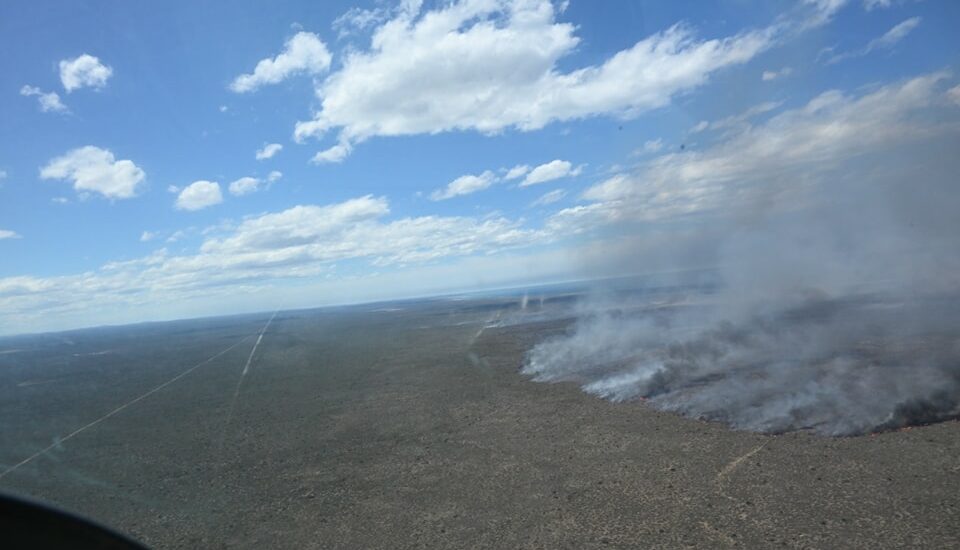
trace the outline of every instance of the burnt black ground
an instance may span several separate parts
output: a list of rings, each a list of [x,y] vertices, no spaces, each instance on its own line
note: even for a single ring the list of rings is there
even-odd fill
[[[276,547],[305,548],[424,548],[793,547],[797,548],[956,547],[960,544],[960,424],[952,422],[863,437],[832,439],[801,433],[767,437],[653,411],[639,403],[613,404],[583,393],[574,385],[532,383],[517,371],[529,346],[567,326],[563,319],[479,330],[504,303],[468,301],[278,313],[256,351],[235,403],[232,396],[257,336],[270,314],[86,331],[0,341],[0,358],[0,465],[8,467],[232,345],[240,344],[179,380],[93,426],[0,479],[0,490],[36,497],[102,521],[159,548]]]

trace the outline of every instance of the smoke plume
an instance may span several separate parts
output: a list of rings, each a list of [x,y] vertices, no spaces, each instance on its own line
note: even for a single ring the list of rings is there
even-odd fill
[[[830,91],[698,150],[660,156],[636,172],[612,178],[587,191],[591,211],[613,220],[609,236],[621,235],[638,246],[608,263],[637,273],[711,265],[719,284],[693,287],[676,282],[654,296],[640,288],[632,301],[595,297],[567,335],[542,342],[530,351],[522,371],[541,381],[574,381],[589,393],[617,401],[643,398],[653,408],[726,423],[734,428],[774,433],[805,429],[826,435],[852,435],[953,418],[960,415],[960,267],[960,124],[957,107],[946,98],[952,76],[940,72],[877,88],[857,96]],[[660,243],[655,251],[644,240],[649,235]]]

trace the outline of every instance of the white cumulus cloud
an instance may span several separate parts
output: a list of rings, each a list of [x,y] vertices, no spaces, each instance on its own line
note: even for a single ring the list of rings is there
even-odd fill
[[[53,159],[40,170],[40,178],[45,179],[58,179],[71,181],[75,190],[82,193],[88,192],[97,193],[111,199],[128,199],[136,196],[140,184],[145,178],[145,172],[130,160],[116,160],[111,151],[93,146],[86,146],[72,150],[61,156]]]
[[[250,177],[243,177],[234,181],[229,184],[229,191],[232,195],[239,196],[246,195],[258,191],[261,182],[258,178]]]
[[[42,112],[51,112],[64,113],[68,112],[68,108],[62,102],[58,94],[54,92],[45,93],[39,88],[27,85],[24,85],[20,91],[20,95],[28,97],[33,96],[37,96],[39,107]]]
[[[527,165],[517,165],[507,171],[506,175],[504,177],[505,180],[512,180],[520,178],[526,175],[530,171],[530,167]]]
[[[108,80],[113,74],[112,68],[101,63],[97,57],[87,54],[83,54],[76,58],[61,60],[59,64],[61,82],[64,88],[68,93],[80,88],[87,87],[98,89],[105,87]]]
[[[344,277],[336,277],[339,262],[362,263],[385,273],[434,264],[440,259],[485,258],[545,242],[544,234],[524,228],[521,222],[494,215],[481,217],[435,216],[391,217],[387,199],[368,195],[332,204],[306,204],[245,218],[240,223],[220,224],[200,231],[203,241],[197,248],[184,242],[178,255],[164,248],[131,260],[109,262],[97,269],[69,275],[44,277],[26,276],[0,277],[0,327],[9,330],[54,314],[76,314],[79,322],[89,324],[89,314],[108,305],[111,309],[128,307],[141,313],[146,302],[153,307],[193,300],[231,300],[239,292],[248,294],[280,281],[316,281],[330,276],[348,282]]]
[[[772,44],[775,30],[752,31],[717,39],[698,39],[690,28],[681,25],[653,34],[599,64],[561,72],[557,62],[575,51],[580,41],[572,24],[557,22],[555,6],[548,0],[462,0],[426,12],[404,12],[376,27],[367,50],[354,51],[344,60],[342,68],[318,83],[316,92],[322,103],[312,120],[297,123],[294,136],[297,141],[338,131],[338,145],[322,154],[318,161],[340,161],[350,152],[349,146],[374,136],[396,136],[466,130],[494,133],[513,128],[523,131],[536,130],[552,122],[606,115],[629,117],[669,104],[675,95],[703,85],[714,72],[748,61]]]
[[[21,237],[19,234],[11,230],[0,229],[0,240],[12,239],[16,239]]]
[[[282,150],[283,146],[278,143],[271,143],[269,144],[265,144],[261,149],[257,150],[255,154],[256,160],[263,160],[270,159]]]
[[[337,163],[341,162],[350,154],[352,147],[347,143],[340,143],[320,152],[316,153],[311,162],[319,164],[324,163]]]
[[[531,170],[520,185],[522,187],[547,182],[566,177],[573,177],[580,174],[582,167],[573,168],[572,164],[568,161],[558,159],[538,166]]]
[[[479,175],[466,175],[459,177],[452,181],[444,188],[433,191],[430,196],[431,200],[436,201],[444,200],[463,195],[471,194],[489,187],[496,181],[496,177],[492,171],[488,170]]]
[[[219,183],[203,180],[199,180],[187,186],[180,191],[175,204],[176,208],[181,210],[196,211],[222,202],[222,195]]]
[[[285,42],[283,51],[275,57],[263,59],[257,63],[253,73],[239,75],[230,85],[230,89],[237,93],[242,93],[254,91],[264,85],[279,83],[289,77],[299,74],[308,74],[315,75],[324,72],[329,68],[331,61],[331,55],[326,46],[317,35],[309,32],[301,31]]]
[[[200,256],[192,260],[208,267],[219,266],[226,269],[257,268],[265,271],[273,267],[290,274],[298,273],[296,267],[345,259],[367,258],[372,265],[381,266],[427,261],[448,256],[457,256],[527,245],[535,238],[533,232],[521,229],[517,223],[499,217],[475,218],[430,216],[401,218],[389,221],[383,219],[390,211],[386,198],[367,195],[340,203],[323,206],[303,205],[245,220],[228,235],[207,239],[200,248]]]

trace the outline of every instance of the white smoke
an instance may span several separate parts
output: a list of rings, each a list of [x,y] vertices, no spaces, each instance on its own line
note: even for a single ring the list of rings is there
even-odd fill
[[[636,272],[712,264],[721,284],[664,307],[612,307],[598,304],[575,324],[567,336],[544,341],[530,351],[522,371],[541,381],[575,381],[586,391],[615,401],[643,398],[654,408],[724,422],[735,428],[769,432],[809,429],[826,435],[849,435],[960,416],[960,181],[960,125],[957,111],[942,98],[945,76],[939,73],[884,87],[854,99],[832,91],[699,152],[673,153],[653,160],[644,170],[592,190],[600,210],[607,207],[639,244],[651,233],[666,244],[656,254],[641,245],[630,259],[612,258],[609,264]],[[669,224],[675,225],[675,248],[669,249]]]
[[[731,321],[722,316],[727,307],[686,306],[620,315],[608,311],[581,321],[570,335],[541,343],[530,352],[524,371],[540,381],[576,381],[588,392],[617,402],[643,397],[651,406],[695,417],[723,421],[736,428],[773,433],[806,428],[827,435],[849,435],[948,418],[960,414],[960,355],[956,327],[956,311],[960,298],[932,303],[898,303],[875,295],[842,299],[810,298],[797,308]]]

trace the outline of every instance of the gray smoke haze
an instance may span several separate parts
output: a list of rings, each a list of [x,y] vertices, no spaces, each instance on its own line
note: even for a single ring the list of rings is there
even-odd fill
[[[655,408],[727,423],[734,428],[768,432],[808,429],[824,435],[851,435],[960,416],[960,135],[959,109],[945,90],[955,84],[950,74],[938,73],[879,87],[855,96],[831,91],[701,149],[660,156],[634,172],[617,176],[588,190],[583,198],[594,201],[585,208],[611,221],[610,236],[621,233],[636,247],[607,262],[621,275],[710,265],[720,284],[697,288],[675,284],[670,300],[631,301],[595,296],[568,335],[542,342],[530,351],[522,371],[541,381],[574,381],[588,392],[616,401],[642,398]]]

